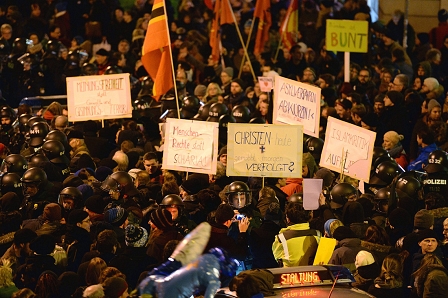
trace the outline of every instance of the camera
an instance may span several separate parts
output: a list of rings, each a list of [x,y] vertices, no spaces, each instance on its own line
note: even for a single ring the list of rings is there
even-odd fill
[[[241,220],[245,218],[246,216],[242,214],[237,214],[236,217],[237,220]]]
[[[28,39],[26,39],[26,44],[30,46],[33,46],[34,44],[32,40]]]

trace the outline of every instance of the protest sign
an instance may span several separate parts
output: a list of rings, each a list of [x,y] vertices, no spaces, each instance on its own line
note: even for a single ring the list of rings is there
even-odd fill
[[[326,43],[325,43],[327,51],[353,52],[366,53],[368,50],[368,21],[339,20],[331,19],[327,19],[326,26]]]
[[[332,117],[328,117],[325,141],[320,161],[320,166],[325,167],[329,169],[368,183],[369,181],[372,156],[376,133],[363,128],[337,119]]]
[[[267,76],[265,77],[258,77],[258,81],[260,86],[260,90],[263,92],[271,92],[273,88],[274,84],[274,77],[271,77]]]
[[[296,177],[300,178],[302,173],[302,154],[303,126],[297,125],[249,124],[228,123],[228,133],[227,174],[229,176],[277,177]]]
[[[163,165],[164,169],[210,174],[216,174],[218,145],[218,123],[214,122],[205,122],[168,118],[166,123],[164,148]]]
[[[317,87],[278,76],[275,77],[274,92],[273,122],[276,124],[282,124],[303,125],[304,133],[318,138],[320,114],[320,109],[321,89]]]
[[[333,238],[321,237],[319,243],[314,260],[313,265],[327,265],[330,260],[336,245],[336,239]]]
[[[67,95],[68,117],[69,121],[80,121],[105,119],[128,118],[132,118],[132,109],[130,87],[130,81],[128,72],[123,74],[84,76],[70,77],[66,78],[67,84]]]
[[[303,181],[303,206],[305,210],[315,210],[319,209],[319,199],[321,192],[322,194],[322,189],[323,179],[311,178],[304,178]]]

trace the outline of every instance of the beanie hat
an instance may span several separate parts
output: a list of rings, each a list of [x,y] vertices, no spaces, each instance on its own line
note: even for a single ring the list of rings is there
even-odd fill
[[[331,233],[330,228],[332,222],[336,221],[336,219],[332,218],[333,219],[329,219],[325,222],[324,226],[324,230],[327,234],[328,235],[331,237],[332,237]]]
[[[70,212],[68,219],[68,223],[72,225],[76,225],[77,223],[81,223],[82,221],[88,217],[88,213],[86,211],[79,209],[75,209]]]
[[[44,208],[43,214],[43,218],[44,220],[53,221],[59,221],[62,219],[61,208],[59,204],[53,203],[48,203]]]
[[[67,139],[69,140],[73,138],[76,139],[84,139],[84,136],[82,131],[76,130],[70,130],[68,134],[67,135]]]
[[[246,84],[245,83],[242,79],[238,78],[235,79],[234,80],[233,78],[232,83],[236,83],[243,89],[245,89]]]
[[[105,206],[106,205],[103,199],[100,195],[95,195],[88,198],[85,203],[85,207],[90,211],[99,214],[103,214]]]
[[[420,242],[424,240],[424,239],[431,238],[438,239],[438,237],[435,231],[431,229],[424,229],[419,231],[418,230],[417,236],[418,234],[418,242]]]
[[[436,107],[442,108],[441,107],[440,103],[436,100],[435,99],[431,99],[428,103],[428,113],[429,113]]]
[[[102,182],[103,181],[107,178],[107,176],[111,175],[113,172],[111,168],[106,166],[101,166],[97,168],[95,172],[95,177],[97,180]]]
[[[351,101],[347,99],[339,99],[341,100],[337,100],[335,104],[338,105],[342,106],[345,110],[349,110],[351,109],[353,105]]]
[[[125,240],[126,246],[131,247],[144,247],[146,244],[148,240],[148,233],[146,229],[145,228],[133,225],[128,225],[125,230]]]
[[[235,214],[232,206],[231,206],[227,204],[222,204],[220,205],[219,205],[215,213],[215,221],[220,224],[221,224],[229,220],[233,219],[233,218]]]
[[[115,161],[111,158],[105,158],[101,160],[99,164],[99,167],[103,166],[107,167],[112,170],[118,165],[116,161]]]
[[[194,90],[194,95],[197,96],[205,96],[207,87],[205,85],[199,84],[199,86],[198,84]]]
[[[181,184],[182,189],[190,195],[192,195],[196,194],[201,190],[203,189],[201,183],[200,179],[196,178],[189,178]]]
[[[128,213],[124,208],[117,206],[117,207],[109,209],[104,212],[104,217],[105,221],[111,224],[116,226],[120,226],[126,221]]]
[[[392,143],[394,146],[404,139],[404,136],[394,131],[389,131],[385,133],[383,137],[384,139]]]
[[[364,220],[364,212],[363,208],[361,204],[357,202],[349,202],[344,206],[343,213],[343,220],[344,224],[349,226],[350,224],[355,223],[362,223]]]
[[[403,94],[400,92],[392,90],[387,92],[386,95],[391,101],[394,105],[401,105],[403,101]]]
[[[142,170],[137,168],[133,168],[129,170],[128,173],[134,180],[137,178],[137,174],[142,171],[144,170]]]
[[[429,211],[425,209],[421,209],[415,214],[414,219],[414,227],[417,228],[428,229],[432,226],[434,225],[434,217]]]
[[[51,254],[54,250],[55,249],[56,241],[54,237],[49,234],[43,234],[41,235],[36,237],[30,244],[30,249],[34,251],[36,254],[43,255],[47,255]]]
[[[94,195],[94,192],[91,186],[87,184],[83,184],[77,187],[77,189],[81,192],[83,197],[83,201],[84,201],[88,198]]]
[[[391,39],[395,41],[398,39],[397,36],[397,35],[394,31],[386,29],[384,33],[384,34],[386,37]]]
[[[84,290],[83,295],[83,297],[104,297],[104,293],[103,286],[100,284],[96,284],[94,285],[89,286]]]
[[[83,184],[84,184],[83,180],[79,177],[72,174],[73,175],[68,176],[63,182],[63,187],[77,187]]]
[[[400,207],[395,209],[390,213],[388,218],[389,220],[390,225],[396,228],[399,227],[403,227],[408,225],[411,224],[411,218],[412,220],[410,213],[406,210]]]
[[[355,264],[356,268],[359,268],[361,266],[365,266],[373,264],[375,261],[374,257],[373,256],[370,252],[364,250],[360,250],[356,256],[355,260]]]
[[[353,88],[351,84],[349,82],[345,82],[343,83],[342,83],[340,88],[339,90],[339,94],[345,94],[347,95],[353,92]]]
[[[81,154],[76,164],[76,169],[79,170],[83,168],[85,168],[89,170],[89,173],[94,174],[94,170],[96,167],[95,163],[91,157],[88,154],[84,153],[85,154]],[[75,175],[77,175],[76,173]]]
[[[223,72],[224,72],[229,76],[232,78],[233,78],[233,76],[234,72],[232,67],[228,67],[224,68]]]
[[[151,221],[158,229],[162,230],[170,227],[174,224],[171,213],[167,210],[165,209],[157,209],[150,214]]]
[[[269,204],[264,217],[265,220],[277,221],[281,220],[280,206],[279,203],[275,202],[273,202]]]
[[[422,32],[417,34],[417,38],[419,39],[421,45],[425,45],[425,44],[429,43],[429,34],[425,32]]]
[[[368,113],[360,117],[362,122],[370,127],[376,127],[378,126],[378,122],[376,116],[372,113]]]
[[[218,160],[221,156],[222,155],[226,154],[227,156],[227,145],[223,147],[222,147],[219,152],[218,156]]]
[[[112,298],[117,298],[121,296],[128,289],[128,285],[124,279],[120,277],[109,277],[104,281],[103,286],[105,297]]]
[[[424,80],[424,84],[428,87],[429,91],[432,91],[439,87],[439,83],[437,79],[432,77],[429,77]]]
[[[349,238],[358,238],[356,235],[349,227],[345,226],[339,226],[334,232],[332,237],[339,241]]]

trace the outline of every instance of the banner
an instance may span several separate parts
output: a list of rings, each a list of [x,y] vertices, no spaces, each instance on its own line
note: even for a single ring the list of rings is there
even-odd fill
[[[318,87],[277,76],[276,75],[274,84],[273,119],[274,124],[282,124],[303,125],[304,133],[311,136],[318,137],[319,130],[320,110],[321,89]]]
[[[274,77],[264,77],[260,76],[259,75],[258,80],[260,86],[260,90],[263,92],[271,92],[274,86]]]
[[[325,141],[320,161],[320,166],[324,167],[337,172],[368,183],[369,183],[371,163],[376,133],[363,128],[337,119],[332,117],[328,117]]]
[[[258,27],[256,33],[254,52],[255,56],[259,55],[263,52],[264,46],[269,40],[269,30],[272,24],[272,21],[270,7],[271,5],[270,0],[261,1],[261,0],[256,2],[254,12],[254,18],[258,18]]]
[[[351,52],[367,53],[368,49],[368,22],[366,21],[338,20],[332,19],[327,19],[326,26],[326,47],[328,51]]]
[[[132,118],[132,108],[130,88],[130,80],[128,72],[123,74],[84,76],[72,77],[66,77],[67,87],[67,95],[68,121],[80,121],[123,118]]]
[[[228,123],[227,176],[234,176],[271,177],[279,177],[300,178],[302,174],[302,156],[303,126],[299,125],[246,124],[233,123]]]
[[[167,118],[165,136],[163,162],[163,169],[210,174],[216,174],[218,146],[218,123],[212,122],[205,122],[189,120],[184,120],[172,118]]]

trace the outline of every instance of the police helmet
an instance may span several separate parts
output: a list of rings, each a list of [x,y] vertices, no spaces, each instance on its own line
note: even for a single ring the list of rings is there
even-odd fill
[[[295,193],[290,196],[289,195],[288,202],[299,203],[303,205],[303,193]]]
[[[342,207],[350,200],[356,200],[358,194],[357,190],[352,184],[343,182],[334,186],[330,192],[330,205],[333,209],[337,209]]]
[[[166,195],[163,199],[160,204],[160,206],[165,207],[174,206],[179,207],[183,207],[184,205],[184,203],[179,195],[173,194],[169,194],[171,195]]]
[[[49,127],[47,123],[42,122],[38,122],[33,124],[30,128],[29,134],[30,134],[29,146],[36,148],[37,148],[43,145],[44,141],[45,138],[49,131]]]
[[[49,162],[49,160],[45,155],[41,154],[35,154],[31,156],[28,161],[28,166],[29,168],[33,167],[37,167],[41,165],[42,163]]]
[[[14,121],[13,126],[15,128],[19,128],[20,133],[24,134],[29,131],[28,120],[33,116],[29,114],[22,114]]]
[[[266,124],[266,121],[261,117],[253,117],[255,118],[251,118],[249,121],[249,123],[254,124]]]
[[[389,201],[391,198],[391,190],[389,187],[385,187],[380,189],[376,192],[374,197],[375,203],[375,210],[383,214],[387,214]]]
[[[227,114],[228,113],[228,109],[226,105],[222,103],[217,102],[212,104],[209,110],[209,116],[206,121],[211,122],[219,122],[219,118],[223,115]]]
[[[24,54],[27,50],[26,38],[16,38],[13,42],[12,47],[11,54],[16,55],[20,55]]]
[[[23,175],[28,168],[28,163],[25,158],[22,155],[18,154],[10,154],[2,161],[0,172],[4,174],[7,173],[15,173],[21,176]]]
[[[311,153],[311,154],[316,161],[319,161],[321,157],[322,149],[323,151],[324,142],[322,139],[314,137],[309,137],[306,141],[307,152]]]
[[[14,173],[5,173],[1,178],[1,192],[2,194],[6,194],[8,192],[14,192],[18,194],[21,192],[22,187],[21,176],[18,175],[20,174]]]
[[[420,197],[422,188],[422,184],[418,179],[411,176],[405,176],[400,178],[399,178],[395,186],[395,189],[397,194],[399,198],[403,197],[408,197],[412,199],[418,200]]]
[[[69,51],[67,56],[66,63],[66,67],[69,69],[79,69],[80,65],[80,56],[78,51],[76,50],[74,51]]]
[[[234,106],[231,113],[234,118],[235,118],[237,124],[238,123],[248,123],[250,119],[250,110],[245,106],[241,105],[238,105]]]
[[[199,99],[195,96],[191,96],[191,95],[183,98],[182,103],[182,109],[186,110],[194,114],[196,114],[198,111],[201,105],[201,103]]]
[[[10,107],[9,106],[5,106],[1,108],[0,113],[0,118],[8,118],[12,121],[14,121],[16,118],[16,114],[14,110]]]
[[[236,122],[235,118],[231,115],[225,114],[227,115],[222,115],[219,119],[219,128],[222,128],[227,129],[228,127],[228,123],[236,123]]]
[[[232,206],[237,209],[240,209],[251,204],[252,199],[251,192],[247,184],[241,181],[233,181],[229,186],[229,188],[227,192],[228,196],[228,203]]]
[[[116,74],[121,74],[123,72],[118,66],[114,65],[111,65],[107,67],[104,73],[105,75]]]
[[[206,121],[209,116],[209,111],[211,107],[212,104],[211,103],[207,103],[207,104],[200,106],[200,107],[197,113],[193,118],[194,120],[205,121]]]
[[[428,157],[428,163],[425,167],[424,170],[428,173],[444,172],[448,172],[448,157],[446,152],[442,150],[438,149],[430,153]]]
[[[65,155],[65,148],[63,144],[59,141],[55,140],[47,140],[42,146],[42,151],[46,157],[51,161],[49,162],[58,163],[66,163],[67,159]]]
[[[83,196],[80,190],[79,190],[75,187],[70,186],[63,189],[60,193],[58,199],[59,204],[63,206],[66,199],[70,199],[74,201],[74,205],[73,208],[79,207],[78,206],[81,201],[82,203]]]
[[[45,56],[51,55],[56,56],[60,55],[59,54],[60,47],[60,43],[58,41],[50,40],[47,43],[46,47]]]
[[[61,142],[64,146],[66,149],[68,145],[68,142],[67,135],[61,131],[57,130],[52,130],[46,135],[45,140],[46,141],[52,140]]]
[[[398,165],[395,161],[384,161],[376,167],[375,171],[371,177],[370,176],[369,184],[386,186],[387,185],[391,184],[394,178],[399,174],[399,170]]]
[[[151,96],[152,96],[153,87],[154,83],[150,76],[144,76],[141,82],[141,89],[139,92],[138,97],[141,97],[146,95]]]
[[[47,176],[44,170],[40,168],[36,167],[33,167],[29,169],[22,175],[21,182],[22,182],[24,187],[27,186],[24,184],[34,184],[38,186],[46,184],[48,180]]]
[[[97,66],[93,63],[87,63],[87,62],[83,64],[81,70],[81,74],[85,76],[96,75],[98,74],[98,70]]]

